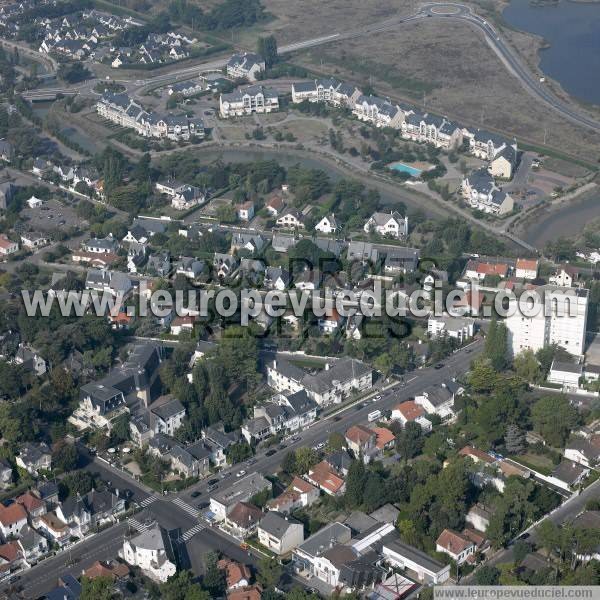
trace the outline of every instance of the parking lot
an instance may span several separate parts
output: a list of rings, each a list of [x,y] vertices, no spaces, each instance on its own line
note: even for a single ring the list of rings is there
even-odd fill
[[[44,202],[41,207],[31,208],[26,205],[21,212],[22,218],[27,221],[28,228],[35,231],[46,232],[62,229],[79,228],[85,225],[85,221],[77,216],[73,207],[64,204],[55,198]]]

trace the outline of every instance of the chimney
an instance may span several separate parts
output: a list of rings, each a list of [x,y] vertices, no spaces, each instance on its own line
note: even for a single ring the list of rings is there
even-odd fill
[[[327,361],[327,363],[325,363],[325,371],[331,370],[330,369],[330,365]]]

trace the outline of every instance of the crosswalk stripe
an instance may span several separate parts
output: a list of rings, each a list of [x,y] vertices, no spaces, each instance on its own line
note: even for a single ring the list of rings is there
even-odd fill
[[[198,517],[199,511],[189,504],[180,498],[175,498],[171,501],[180,508],[185,511],[189,514],[195,517]]]
[[[152,495],[147,497],[139,503],[141,507],[146,507],[159,499],[156,496]]]
[[[188,541],[198,533],[207,527],[203,523],[199,523],[187,531],[182,535],[182,539],[185,543],[186,542]]]
[[[131,517],[127,519],[127,521],[130,527],[137,530],[138,532],[142,532],[150,528],[154,524],[143,524],[139,522],[139,521],[132,517]]]

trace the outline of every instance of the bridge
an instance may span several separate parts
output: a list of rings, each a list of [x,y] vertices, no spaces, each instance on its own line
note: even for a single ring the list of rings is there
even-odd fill
[[[37,89],[25,91],[21,94],[22,98],[31,102],[40,101],[51,101],[60,96],[77,95],[80,91],[72,88],[50,88],[48,89]]]

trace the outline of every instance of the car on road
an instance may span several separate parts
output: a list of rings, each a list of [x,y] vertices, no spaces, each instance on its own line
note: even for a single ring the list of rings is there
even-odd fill
[[[193,498],[197,498],[201,493],[200,491],[196,490],[195,490],[191,493],[191,497]]]
[[[338,422],[338,421],[342,420],[342,416],[340,415],[335,415],[334,420],[334,421]]]
[[[282,443],[277,447],[281,450],[283,450],[287,448],[287,445]]]
[[[372,402],[376,402],[380,400],[381,400],[382,396],[380,395],[376,395],[372,400]]]
[[[264,454],[269,457],[274,455],[278,451],[275,449],[270,449]]]
[[[293,436],[291,439],[292,442],[297,442],[301,440],[301,436],[295,435],[297,436]]]
[[[208,485],[211,486],[215,485],[220,481],[216,478],[214,478],[207,481]]]
[[[208,486],[207,491],[210,492],[214,491],[218,486],[215,484]]]
[[[434,367],[435,370],[443,369],[444,365],[443,363],[437,363]]]
[[[228,472],[223,472],[221,475],[221,479],[224,479],[231,476],[232,475],[231,471],[226,471]]]
[[[238,478],[243,476],[247,473],[246,472],[245,470],[240,470],[237,474],[236,472],[236,477],[238,477]]]
[[[247,461],[246,462],[246,466],[247,464],[249,466],[254,464],[258,461],[254,458],[252,458]]]
[[[201,501],[197,506],[198,509],[201,510],[207,508],[210,504],[210,502],[208,501]]]

